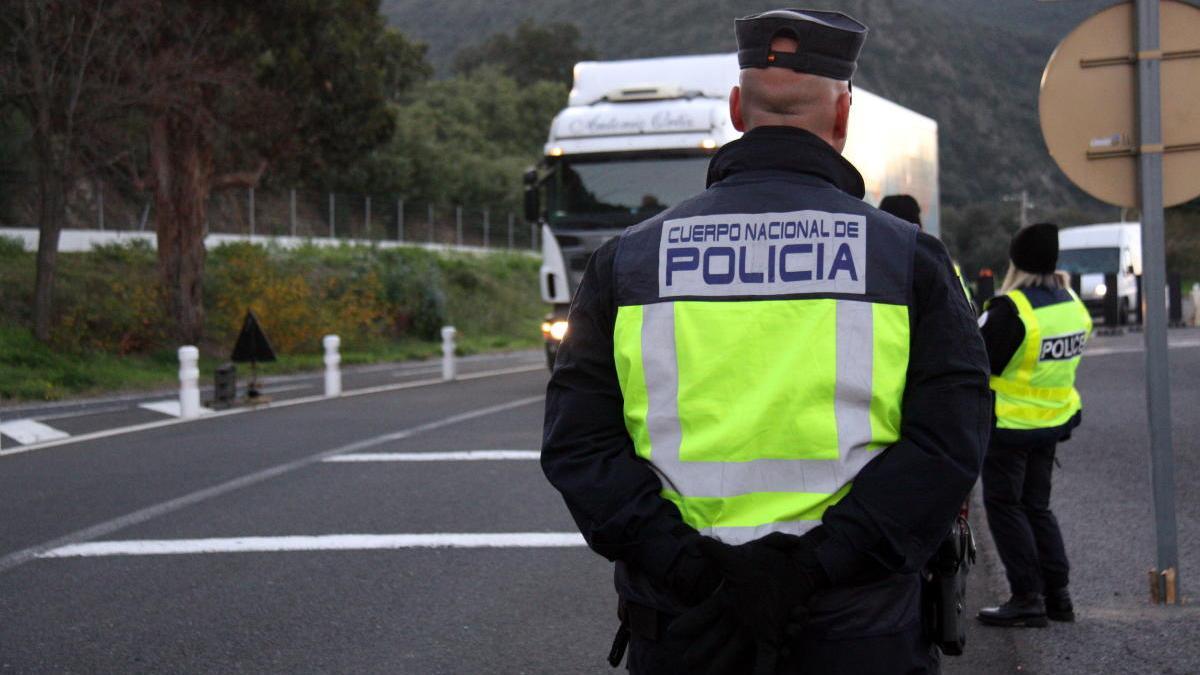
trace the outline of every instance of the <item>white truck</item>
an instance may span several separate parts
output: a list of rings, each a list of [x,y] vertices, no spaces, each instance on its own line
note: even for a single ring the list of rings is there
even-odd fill
[[[567,305],[592,252],[610,237],[703,190],[709,159],[721,146],[740,137],[728,115],[728,96],[739,75],[736,54],[713,54],[599,62],[578,62],[567,107],[558,113],[551,125],[543,162],[526,174],[525,213],[527,220],[541,225],[543,261],[540,272],[541,297],[554,308],[542,325],[549,365],[567,329]],[[924,229],[939,235],[938,151],[937,124],[933,120],[855,87],[845,156],[864,174],[867,201],[876,205],[886,194],[912,194],[921,205]]]
[[[1059,257],[1058,268],[1080,278],[1080,297],[1094,316],[1102,316],[1105,297],[1108,291],[1105,274],[1115,274],[1119,307],[1118,316],[1120,323],[1132,322],[1136,316],[1138,297],[1137,279],[1142,273],[1141,227],[1139,223],[1106,223],[1066,228],[1059,231]]]

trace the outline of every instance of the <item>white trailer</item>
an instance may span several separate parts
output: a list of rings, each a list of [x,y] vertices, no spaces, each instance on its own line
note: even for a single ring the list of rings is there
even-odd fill
[[[539,278],[543,299],[555,307],[542,326],[550,363],[566,329],[566,307],[592,252],[608,238],[703,190],[709,159],[721,146],[740,137],[728,115],[728,96],[739,75],[736,53],[577,63],[568,104],[552,122],[542,164],[527,175],[526,218],[541,225],[544,257]],[[925,229],[935,235],[940,233],[936,122],[855,86],[845,155],[863,173],[867,201],[876,205],[885,195],[907,193],[919,200]]]

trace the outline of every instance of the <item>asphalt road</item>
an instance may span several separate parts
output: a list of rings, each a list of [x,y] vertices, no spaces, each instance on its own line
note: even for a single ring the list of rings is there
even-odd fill
[[[544,370],[480,363],[475,378],[449,384],[412,382],[410,387],[155,427],[0,456],[0,672],[304,672],[471,673],[601,673],[615,623],[610,564],[579,545],[572,521],[534,459],[540,435]],[[1145,573],[1154,561],[1139,337],[1097,338],[1080,368],[1086,424],[1062,450],[1054,499],[1074,565],[1073,584],[1081,621],[1040,630],[1004,630],[972,625],[967,656],[944,659],[946,673],[1196,672],[1200,659],[1200,617],[1192,606],[1167,609],[1148,606]],[[1196,483],[1200,401],[1200,332],[1178,331],[1172,334],[1181,562],[1185,598],[1199,567]],[[978,508],[972,516],[981,531],[981,563],[972,574],[970,611],[1005,594],[1000,572]],[[478,534],[502,535],[481,543]]]

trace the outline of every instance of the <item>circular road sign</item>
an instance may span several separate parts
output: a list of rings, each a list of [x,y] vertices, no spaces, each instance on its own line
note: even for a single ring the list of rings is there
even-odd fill
[[[1065,174],[1084,190],[1102,201],[1125,207],[1138,207],[1138,156],[1141,151],[1137,122],[1137,61],[1134,3],[1128,2],[1105,9],[1085,21],[1062,41],[1049,60],[1042,79],[1039,101],[1041,126],[1048,151]],[[1173,0],[1164,0],[1160,5],[1160,52],[1142,54],[1141,58],[1161,58],[1162,148],[1148,148],[1163,152],[1164,206],[1172,206],[1200,196],[1200,8]]]

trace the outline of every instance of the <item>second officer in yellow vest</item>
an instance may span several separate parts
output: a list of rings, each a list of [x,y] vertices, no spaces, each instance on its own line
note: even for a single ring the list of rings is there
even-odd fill
[[[1058,251],[1057,226],[1044,223],[1025,227],[1013,237],[1010,249],[1011,264],[1000,295],[991,301],[979,321],[991,363],[996,422],[983,471],[984,500],[990,527],[1013,593],[1005,604],[980,610],[979,619],[988,624],[1006,626],[1045,626],[1048,620],[1072,621],[1075,613],[1067,590],[1069,566],[1059,526],[1050,506],[1051,478],[1057,443],[1067,438],[1081,419],[1081,401],[1074,386],[1076,369],[1092,327],[1091,317],[1064,277],[1055,273]]]
[[[777,10],[737,21],[741,83],[730,95],[731,123],[746,134],[714,154],[705,191],[631,228],[595,251],[573,300],[566,334],[548,387],[541,463],[592,549],[613,561],[624,622],[609,660],[617,666],[627,640],[632,673],[935,673],[938,657],[921,623],[919,571],[942,541],[977,475],[991,420],[984,346],[943,244],[863,202],[864,179],[840,153],[846,142],[853,73],[867,27],[838,12]]]

